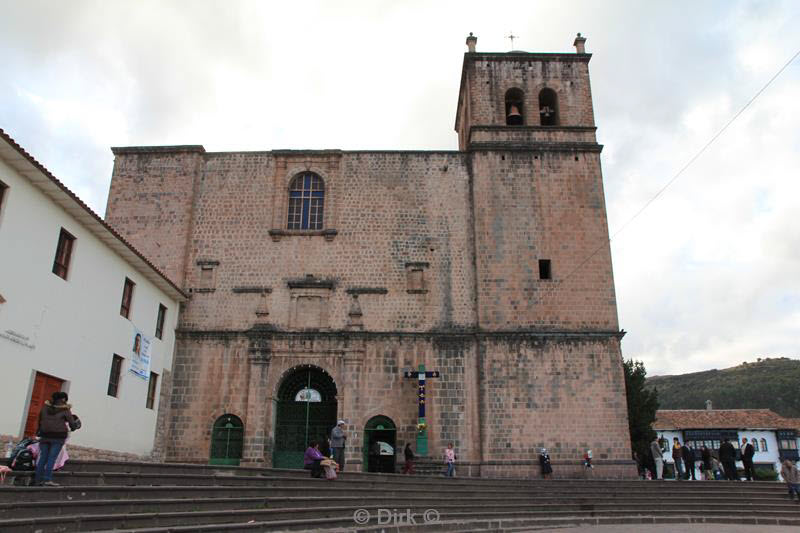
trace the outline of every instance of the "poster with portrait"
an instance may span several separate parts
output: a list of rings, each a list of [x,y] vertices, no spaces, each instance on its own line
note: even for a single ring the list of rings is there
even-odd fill
[[[152,339],[134,327],[133,336],[131,340],[130,355],[130,372],[145,380],[149,380],[150,370],[150,354]]]

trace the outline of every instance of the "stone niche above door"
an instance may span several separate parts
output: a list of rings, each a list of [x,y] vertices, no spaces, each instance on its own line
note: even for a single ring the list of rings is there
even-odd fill
[[[291,329],[310,330],[329,329],[329,314],[330,300],[334,286],[333,281],[320,279],[308,274],[305,278],[288,281],[290,292],[290,318],[289,325]]]

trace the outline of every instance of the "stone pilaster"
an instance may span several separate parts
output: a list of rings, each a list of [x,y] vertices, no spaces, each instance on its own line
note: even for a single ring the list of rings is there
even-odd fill
[[[269,436],[268,427],[268,419],[270,407],[268,386],[269,372],[272,353],[268,326],[256,326],[247,333],[250,338],[249,349],[249,381],[247,393],[247,408],[242,465],[249,466],[271,466],[271,456],[267,453]]]
[[[347,422],[348,439],[345,451],[346,469],[353,471],[364,471],[362,447],[363,443],[363,428],[358,425],[359,420],[357,414],[362,411],[359,407],[362,389],[361,377],[366,351],[365,345],[362,339],[352,341],[343,357],[342,379],[343,383],[338,388],[339,417]]]

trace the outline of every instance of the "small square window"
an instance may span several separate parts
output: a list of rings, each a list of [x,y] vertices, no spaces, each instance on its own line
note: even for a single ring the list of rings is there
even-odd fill
[[[124,318],[129,318],[132,301],[133,291],[135,286],[134,282],[127,278],[126,277],[125,281],[122,298],[120,313]]]
[[[156,328],[155,331],[155,338],[162,339],[163,334],[163,330],[167,308],[164,305],[160,304],[159,305]]]
[[[151,371],[148,386],[148,390],[146,404],[146,409],[154,409],[155,400],[157,389],[158,375]]]
[[[59,236],[52,272],[66,281],[75,237],[62,228]]]
[[[109,396],[118,397],[119,387],[121,375],[122,364],[124,359],[121,356],[114,354],[112,360],[111,368],[107,393]]]
[[[548,259],[539,259],[539,278],[542,280],[547,280],[552,279],[551,266],[551,261]]]

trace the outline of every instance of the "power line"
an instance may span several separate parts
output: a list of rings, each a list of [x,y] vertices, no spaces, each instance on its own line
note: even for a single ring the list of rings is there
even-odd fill
[[[744,111],[763,93],[784,70],[800,55],[799,49],[751,98],[696,154],[652,197],[632,216],[588,256],[574,269],[562,279],[564,280],[568,279],[609,243],[643,212],[647,208],[668,188],[713,144]]]

